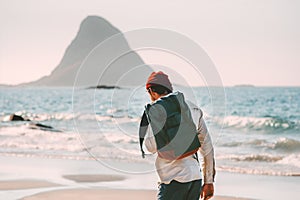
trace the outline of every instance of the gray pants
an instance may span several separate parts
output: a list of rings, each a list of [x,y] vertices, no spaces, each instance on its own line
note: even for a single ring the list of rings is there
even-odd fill
[[[202,184],[202,180],[197,180],[185,183],[181,183],[173,180],[169,183],[171,184],[161,184],[159,185],[158,200],[199,200],[201,191]]]

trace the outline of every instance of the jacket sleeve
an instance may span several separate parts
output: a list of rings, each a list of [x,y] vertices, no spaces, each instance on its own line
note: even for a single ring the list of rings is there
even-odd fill
[[[203,175],[204,183],[208,184],[214,182],[215,172],[214,150],[209,132],[207,128],[204,120],[202,116],[202,111],[200,110],[201,113],[198,125],[198,130],[197,128],[198,136],[201,145],[200,150],[200,154],[202,155],[203,159],[199,159],[201,160],[201,164]]]

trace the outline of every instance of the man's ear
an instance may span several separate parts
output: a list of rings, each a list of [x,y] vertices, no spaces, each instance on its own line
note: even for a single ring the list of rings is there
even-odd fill
[[[153,92],[152,90],[152,95],[155,99],[156,101],[160,96],[157,92]]]

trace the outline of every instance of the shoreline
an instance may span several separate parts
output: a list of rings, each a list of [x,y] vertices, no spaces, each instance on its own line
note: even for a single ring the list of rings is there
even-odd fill
[[[48,188],[48,191],[36,192],[21,197],[20,200],[41,200],[45,199],[52,200],[60,199],[69,200],[81,200],[83,196],[85,200],[90,200],[105,199],[116,200],[121,199],[140,200],[138,199],[151,200],[156,199],[157,191],[155,190],[124,189],[104,188],[97,188],[89,187],[87,188],[77,187],[70,189],[66,188],[66,186],[53,183],[47,181],[37,180],[12,180],[8,181],[0,181],[0,191],[14,191],[30,189]],[[75,175],[81,177],[81,178],[78,182],[82,183],[84,178],[85,182],[94,182],[121,181],[116,179],[116,177],[110,175],[110,180],[107,175],[101,175],[97,174],[98,179],[90,175]],[[215,196],[211,199],[218,200],[252,200],[248,198],[244,198],[225,196]]]
[[[22,198],[21,200],[40,200],[44,199],[51,200],[61,199],[68,200],[81,200],[83,196],[85,200],[93,200],[104,199],[117,200],[121,199],[140,200],[140,199],[147,200],[155,200],[157,192],[153,190],[133,190],[111,189],[67,189],[65,190],[55,190],[47,192],[40,193],[35,195]],[[254,200],[252,199],[240,198],[236,197],[216,196],[211,199],[214,200]]]
[[[144,199],[156,199],[157,187],[157,177],[156,173],[133,174],[117,172],[102,165],[98,162],[94,160],[72,160],[17,157],[8,157],[0,156],[2,162],[0,166],[0,196],[7,200],[19,199],[30,200],[35,200],[44,199],[45,195],[49,199],[67,199],[77,200],[73,194],[82,195],[87,199],[95,199],[101,197],[104,199],[134,199],[135,196]],[[237,200],[248,199],[267,200],[292,199],[298,196],[297,187],[300,183],[299,177],[287,177],[239,174],[227,172],[217,172],[215,187],[215,200]],[[143,165],[132,163],[124,163],[128,165],[135,165],[136,168],[143,168]],[[289,191],[288,194],[281,193],[281,191]]]

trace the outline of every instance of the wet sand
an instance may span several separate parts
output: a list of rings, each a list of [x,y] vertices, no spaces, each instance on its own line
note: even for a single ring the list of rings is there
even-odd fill
[[[155,200],[157,192],[157,177],[155,173],[133,174],[121,172],[108,168],[93,160],[73,160],[24,157],[14,157],[0,156],[2,162],[0,166],[0,195],[2,199],[9,200],[21,199],[26,200],[40,200],[45,199],[52,200],[56,199],[71,200],[115,199],[132,200],[139,199],[150,200]],[[257,199],[261,200],[276,199],[294,199],[299,196],[297,192],[300,181],[298,177],[283,177],[241,174],[222,172],[218,171],[216,178],[214,200],[234,200]],[[280,191],[289,191],[289,193],[283,193]]]

